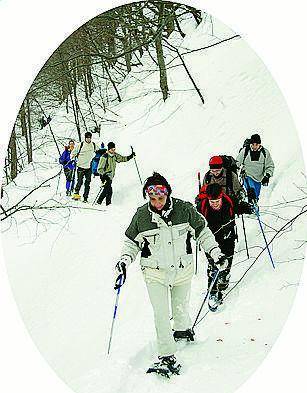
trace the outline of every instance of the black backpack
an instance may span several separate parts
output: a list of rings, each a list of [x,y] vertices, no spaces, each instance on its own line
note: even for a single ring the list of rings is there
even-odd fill
[[[223,155],[219,156],[222,158],[223,162],[223,166],[226,170],[228,172],[233,172],[236,174],[237,174],[238,168],[236,160],[231,156]]]
[[[238,169],[236,160],[231,156],[224,155],[220,155],[223,161],[223,168],[225,168],[226,172],[226,194],[228,195],[233,193],[233,186],[232,173],[233,171],[236,175],[238,170]],[[212,181],[211,180],[212,174],[208,171],[205,176],[205,183],[208,184]]]
[[[241,152],[244,148],[245,150],[242,164],[244,164],[246,158],[249,152],[251,141],[251,139],[250,138],[246,138],[244,142],[242,147],[240,148],[239,152]],[[264,156],[265,159],[266,157],[266,153],[264,148],[262,147],[260,151]]]

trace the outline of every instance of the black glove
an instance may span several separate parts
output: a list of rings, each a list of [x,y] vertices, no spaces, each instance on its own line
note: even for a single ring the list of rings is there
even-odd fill
[[[261,182],[263,186],[268,186],[269,182],[270,175],[268,174],[266,174],[263,178]]]
[[[128,156],[127,157],[128,162],[130,160],[134,157],[135,157],[136,153],[135,155],[135,152],[133,152]]]
[[[69,161],[65,161],[67,160],[63,161],[63,164],[64,166],[68,164]]]
[[[216,267],[220,270],[218,271],[224,271],[228,266],[228,260],[225,254],[221,253],[219,257],[217,262],[215,262]]]
[[[126,263],[121,261],[118,261],[115,267],[116,272],[118,275],[115,281],[115,284],[114,289],[116,290],[120,288],[124,283],[126,280],[127,273],[126,272]]]
[[[243,201],[239,203],[238,208],[238,214],[252,214],[254,212],[254,208],[253,205],[244,201]]]

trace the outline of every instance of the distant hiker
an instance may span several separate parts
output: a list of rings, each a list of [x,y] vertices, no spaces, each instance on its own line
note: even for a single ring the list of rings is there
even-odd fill
[[[50,123],[51,121],[51,117],[49,114],[46,121],[46,125]]]
[[[106,153],[107,149],[106,149],[104,144],[102,141],[100,148],[101,149],[96,150],[96,152],[95,156],[92,160],[91,165],[91,170],[93,175],[95,176],[99,176],[99,173],[97,172],[99,161],[102,155]]]
[[[96,147],[95,143],[91,141],[92,136],[92,132],[85,132],[85,140],[80,143],[77,143],[74,149],[71,154],[72,159],[75,159],[77,163],[77,182],[74,193],[73,199],[77,200],[81,199],[79,193],[83,183],[83,179],[85,178],[83,199],[84,202],[87,202],[90,189],[91,175],[91,161],[95,155]]]
[[[219,274],[216,282],[211,291],[209,298],[209,307],[211,311],[215,311],[221,305],[224,291],[228,288],[232,263],[237,235],[235,220],[235,214],[251,214],[253,211],[251,206],[245,202],[240,202],[236,208],[231,198],[225,194],[221,185],[215,183],[203,186],[197,198],[197,210],[206,218],[208,225],[214,236],[223,254],[227,257],[228,263],[227,268]],[[209,253],[205,253],[208,260],[208,267],[207,271],[208,279],[208,287],[209,287],[216,272],[215,262]]]
[[[59,159],[59,163],[63,166],[64,172],[66,179],[66,195],[69,196],[71,195],[71,192],[74,186],[74,180],[73,178],[75,166],[75,161],[71,159],[71,153],[74,149],[75,143],[73,140],[70,140],[68,146],[65,146],[65,150],[64,151],[61,155]]]
[[[222,186],[223,192],[232,198],[233,202],[237,203],[244,198],[245,193],[243,188],[240,183],[238,177],[236,173],[236,161],[230,156],[212,156],[209,161],[209,166],[210,170],[205,174],[203,181],[203,185],[214,184],[218,184]],[[226,169],[225,159],[223,157],[229,158],[229,160],[234,162],[228,164]]]
[[[108,148],[107,152],[101,156],[99,162],[97,171],[100,175],[100,178],[103,185],[103,188],[97,200],[97,204],[101,204],[104,199],[106,199],[106,205],[110,205],[112,197],[113,190],[112,189],[112,181],[115,175],[116,164],[122,162],[127,162],[135,156],[134,152],[127,156],[123,156],[115,152],[116,148],[114,142],[109,142],[107,146]]]
[[[191,242],[192,237],[197,240],[206,253],[212,257],[216,263],[224,263],[225,259],[204,219],[190,202],[171,197],[172,189],[166,179],[158,173],[154,173],[146,181],[143,188],[143,196],[149,198],[149,202],[138,208],[125,234],[126,236],[120,259],[116,266],[116,270],[118,275],[115,288],[124,283],[126,278],[126,270],[141,251],[140,265],[153,309],[157,339],[159,360],[147,372],[156,372],[175,373],[180,367],[174,355],[176,348],[174,339],[185,339],[189,341],[194,341],[194,333],[191,328],[192,324],[189,314],[189,301],[191,285],[194,269]],[[170,315],[172,315],[173,323],[173,331],[171,326]],[[171,312],[169,306],[169,300],[171,305]],[[123,283],[119,282],[123,277]]]
[[[237,157],[238,166],[242,166],[242,170],[241,173],[244,180],[244,187],[246,188],[249,202],[253,201],[257,202],[259,198],[261,187],[261,185],[268,186],[269,181],[274,172],[274,163],[268,150],[261,145],[261,139],[259,134],[253,134],[250,139],[249,144],[245,147],[241,149]]]

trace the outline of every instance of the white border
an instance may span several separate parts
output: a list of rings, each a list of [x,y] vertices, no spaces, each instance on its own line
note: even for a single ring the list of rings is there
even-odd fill
[[[36,74],[55,48],[75,29],[99,13],[126,2],[118,0],[92,0],[88,2],[76,0],[55,0],[51,1],[33,0],[0,0],[0,46],[1,50],[0,71],[0,143],[6,145],[19,107],[25,94]],[[305,38],[307,34],[306,21],[306,6],[302,0],[278,2],[273,0],[244,1],[214,0],[195,0],[184,2],[206,10],[244,36],[250,45],[264,61],[278,83],[286,98],[303,143],[306,161],[306,107],[307,67]],[[0,255],[0,308],[1,312],[0,333],[0,391],[8,393],[22,392],[41,393],[66,393],[71,391],[53,372],[41,357],[31,341],[21,320],[9,287],[2,255]],[[289,319],[277,343],[265,361],[253,376],[239,389],[240,393],[255,393],[271,391],[285,393],[295,390],[303,391],[307,384],[305,375],[307,370],[305,355],[307,347],[306,334],[307,330],[306,307],[307,292],[306,287],[307,272],[305,268],[303,283],[300,289]],[[276,144],[281,142],[276,134]]]

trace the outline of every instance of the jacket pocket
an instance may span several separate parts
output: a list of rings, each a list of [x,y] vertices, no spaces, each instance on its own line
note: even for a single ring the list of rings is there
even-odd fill
[[[140,262],[141,267],[144,268],[148,267],[151,268],[155,269],[159,269],[159,264],[157,259],[152,257],[141,257]]]
[[[179,257],[179,266],[177,267],[181,268],[185,268],[191,264],[193,263],[193,255],[191,254],[186,254],[188,255],[183,255]]]
[[[152,255],[156,255],[160,248],[160,235],[158,233],[151,235],[143,236],[143,241],[141,245],[141,257],[146,258],[150,257]]]

